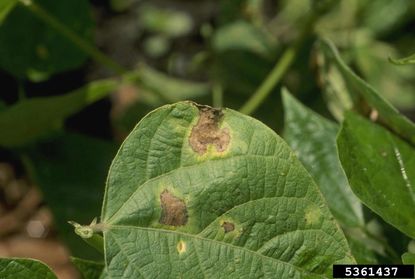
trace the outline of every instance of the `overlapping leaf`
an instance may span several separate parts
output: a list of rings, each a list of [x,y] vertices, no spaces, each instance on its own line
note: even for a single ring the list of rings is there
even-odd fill
[[[140,122],[122,145],[110,169],[102,215],[106,256],[106,266],[111,278],[139,278],[148,277],[171,278],[235,278],[241,277],[257,278],[331,278],[332,263],[353,262],[345,237],[332,217],[316,185],[289,148],[274,132],[256,120],[231,110],[219,110],[184,102],[163,107],[151,113]]]
[[[330,208],[334,215],[342,224],[350,226],[359,226],[363,224],[362,208],[360,202],[352,192],[348,184],[347,178],[344,173],[338,159],[336,147],[336,136],[338,129],[337,125],[309,110],[296,100],[287,92],[287,91],[283,91],[283,101],[285,109],[285,122],[284,137],[306,168],[313,176],[325,197]]]

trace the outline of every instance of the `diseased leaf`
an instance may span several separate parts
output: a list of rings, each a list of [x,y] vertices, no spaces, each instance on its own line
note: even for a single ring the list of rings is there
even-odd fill
[[[0,111],[0,131],[8,131],[0,134],[0,146],[7,147],[18,147],[30,143],[43,137],[53,131],[59,130],[62,126],[65,118],[79,111],[86,106],[101,99],[106,96],[119,85],[119,81],[112,79],[93,82],[82,88],[68,94],[59,96],[34,98],[24,100],[6,109]]]
[[[39,261],[30,259],[6,258],[0,258],[0,278],[9,279],[15,278],[24,279],[58,279],[49,268],[44,264]]]
[[[384,128],[351,112],[347,113],[337,140],[340,160],[348,178],[351,187],[360,200],[387,222],[391,224],[412,238],[415,237],[415,195],[415,151],[413,147]]]
[[[111,278],[143,278],[147,277],[170,278],[236,278],[241,277],[258,278],[331,278],[332,263],[354,263],[343,234],[334,220],[316,185],[284,141],[270,129],[258,121],[229,109],[220,110],[187,102],[183,102],[159,108],[142,119],[123,144],[114,160],[109,172],[101,219],[103,223],[107,270]]]
[[[87,260],[78,258],[71,258],[72,262],[79,271],[81,273],[82,279],[103,279],[108,278],[105,271],[104,270],[105,266],[104,263]]]
[[[338,159],[336,144],[336,136],[339,129],[337,125],[311,111],[296,100],[287,91],[283,91],[283,100],[285,111],[285,122],[284,137],[306,168],[312,175],[324,196],[333,214],[340,223],[347,226],[360,226],[364,223],[362,209],[360,202],[353,193],[350,188],[346,177]]]
[[[30,0],[28,4],[16,6],[7,16],[0,26],[0,68],[5,70],[20,78],[34,75],[47,77],[49,75],[76,68],[86,61],[87,55],[82,51],[71,41],[36,16],[31,10],[32,2],[39,6],[61,22],[70,29],[74,31],[85,40],[91,42],[93,25],[88,1],[84,0],[59,1],[51,0]]]
[[[340,57],[337,50],[331,42],[327,40],[322,40],[319,45],[323,56],[319,57],[324,61],[319,61],[321,67],[323,87],[328,95],[335,95],[338,100],[344,99],[345,94],[352,100],[352,104],[354,109],[380,123],[401,137],[415,145],[415,125],[384,99],[369,85],[355,74],[351,70],[343,61]],[[337,90],[338,86],[331,81],[329,77],[332,72],[338,73],[338,80],[342,85],[341,90]],[[341,102],[337,102],[336,108],[342,110],[342,113],[352,107],[344,106]]]

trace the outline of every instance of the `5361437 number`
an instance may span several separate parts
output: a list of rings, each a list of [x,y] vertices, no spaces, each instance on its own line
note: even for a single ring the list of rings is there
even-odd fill
[[[414,265],[333,265],[333,278],[414,278]]]

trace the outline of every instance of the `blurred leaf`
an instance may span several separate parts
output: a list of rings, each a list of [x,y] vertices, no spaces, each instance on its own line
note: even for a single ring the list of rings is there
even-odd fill
[[[19,279],[57,279],[57,278],[50,269],[46,265],[39,261],[31,259],[13,258],[0,258],[0,278],[16,278],[17,274]]]
[[[189,81],[176,78],[170,76],[156,70],[146,65],[142,64],[139,68],[139,79],[143,87],[161,97],[168,102],[176,102],[182,100],[186,100],[193,99],[204,96],[210,93],[210,87],[205,83]]]
[[[46,24],[38,18],[24,5],[18,5],[12,10],[4,21],[0,26],[0,68],[1,68],[21,78],[26,77],[29,72],[34,71],[45,75],[49,75],[65,71],[79,67],[86,60],[87,56],[65,37]],[[84,0],[58,1],[52,0],[31,0],[42,7],[68,27],[76,32],[86,40],[92,43],[92,29],[93,25],[88,1]]]
[[[4,0],[0,1],[0,27],[3,21],[15,6],[18,2],[18,0]]]
[[[226,0],[222,0],[218,3],[220,3],[219,7],[219,11],[218,20],[220,24],[224,24],[235,21],[241,18],[243,13],[243,8],[247,0],[231,0],[233,1]]]
[[[134,0],[110,0],[110,5],[112,9],[113,10],[117,12],[121,12],[125,11],[129,8],[131,7],[131,6],[134,2]]]
[[[82,223],[90,223],[93,217],[100,215],[101,202],[106,178],[106,173],[116,152],[115,144],[81,135],[67,133],[39,144],[26,151],[26,165],[37,184],[41,189],[47,203],[54,215],[54,219],[61,237],[68,245],[74,256],[98,258],[97,252],[89,247],[73,233],[73,228],[66,222],[70,220],[76,220]]]
[[[327,120],[308,109],[300,103],[285,90],[283,90],[283,99],[285,114],[285,120],[284,137],[306,168],[312,175],[324,196],[333,214],[340,223],[347,226],[360,226],[364,224],[362,209],[360,202],[350,189],[347,179],[343,171],[338,158],[336,146],[336,136],[339,129],[337,125]]]
[[[415,237],[415,194],[415,151],[413,147],[384,128],[351,112],[347,113],[337,140],[340,160],[348,178],[353,191],[360,199],[366,205],[386,221],[411,237]]]
[[[104,263],[87,260],[79,258],[76,258],[72,257],[71,260],[72,262],[79,271],[81,273],[82,279],[101,279],[108,278],[105,271],[104,270],[105,265]]]
[[[404,58],[398,59],[389,58],[389,61],[397,65],[398,65],[415,64],[415,54],[413,54],[409,56]]]
[[[53,131],[58,130],[62,127],[65,118],[79,111],[86,106],[103,98],[119,86],[119,81],[112,79],[108,79],[90,83],[82,88],[65,95],[57,96],[26,99],[4,110],[0,111],[0,130],[3,131],[0,135],[0,146],[9,147],[18,147],[32,142],[48,134]]]
[[[162,9],[154,6],[148,5],[144,5],[140,10],[139,19],[144,28],[152,32],[156,33],[160,33],[170,37],[175,37],[182,36],[190,32],[193,27],[193,21],[191,17],[186,13],[173,10],[166,9]]]
[[[373,119],[394,132],[398,135],[415,145],[415,125],[388,102],[384,99],[369,85],[355,74],[343,61],[340,57],[336,49],[330,41],[326,40],[322,40],[319,45],[323,55],[323,61],[319,61],[321,70],[323,87],[327,94],[333,94],[337,96],[339,100],[342,99],[346,92],[342,89],[346,89],[349,96],[353,103],[353,108],[365,116],[371,114]],[[327,77],[334,68],[337,74],[339,72],[338,80],[341,85],[341,90],[336,90],[336,84],[331,83]],[[344,107],[345,111],[349,107]]]
[[[212,43],[214,50],[218,52],[222,52],[230,50],[240,50],[249,51],[257,54],[266,58],[272,57],[275,46],[268,36],[264,32],[264,31],[245,21],[236,21],[222,27],[217,30],[214,34],[212,39]]]
[[[407,252],[402,255],[402,262],[405,264],[410,264],[415,265],[415,254]]]
[[[146,52],[150,57],[157,58],[162,56],[167,53],[170,47],[170,41],[164,36],[156,35],[148,38],[144,41],[144,48]]]
[[[383,34],[391,31],[405,19],[405,14],[408,14],[411,5],[411,1],[401,1],[379,0],[374,1],[370,0],[359,0],[358,2],[360,5],[360,11],[356,14],[357,20],[363,21],[360,23],[372,32],[379,34]]]
[[[415,104],[415,95],[413,91],[413,84],[415,80],[415,75],[410,67],[392,67],[385,57],[386,53],[393,54],[397,52],[392,46],[382,42],[370,40],[368,42],[356,47],[352,50],[355,62],[360,72],[370,84],[372,84],[382,92],[378,92],[395,106],[402,109],[411,109]]]

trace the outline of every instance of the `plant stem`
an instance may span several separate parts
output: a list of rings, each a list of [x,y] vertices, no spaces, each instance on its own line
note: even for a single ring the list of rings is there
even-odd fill
[[[256,110],[270,94],[272,90],[278,83],[282,78],[294,61],[301,46],[306,37],[312,32],[315,23],[317,19],[317,14],[311,13],[309,17],[306,21],[303,29],[300,35],[294,44],[284,51],[284,52],[274,67],[262,83],[247,102],[241,107],[239,111],[245,114],[249,115],[256,111]]]
[[[50,26],[55,29],[74,44],[80,49],[87,54],[94,60],[99,63],[105,66],[117,74],[124,74],[127,70],[105,54],[85,40],[75,32],[69,28],[52,15],[50,14],[44,9],[33,1],[20,0],[20,3],[29,10],[36,16],[44,22]]]
[[[223,89],[219,82],[214,82],[212,88],[212,101],[213,105],[215,108],[219,108],[223,107]]]

